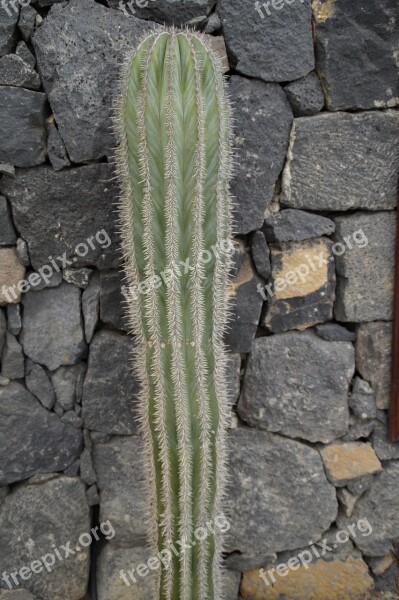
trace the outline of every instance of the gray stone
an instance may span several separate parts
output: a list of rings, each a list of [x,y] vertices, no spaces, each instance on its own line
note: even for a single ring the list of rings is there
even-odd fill
[[[116,532],[115,539],[111,542],[119,546],[139,546],[146,543],[147,529],[145,520],[147,503],[146,487],[143,470],[143,443],[139,436],[126,437],[115,436],[108,444],[93,444],[93,459],[98,488],[100,492],[100,522],[110,520]]]
[[[374,392],[368,383],[359,377],[354,378],[353,390],[349,397],[349,405],[354,414],[362,420],[373,419],[377,418],[377,412]]]
[[[8,331],[12,334],[16,336],[20,333],[22,325],[21,312],[20,308],[20,304],[7,304],[7,313]]]
[[[327,341],[345,341],[350,342],[356,340],[356,334],[343,326],[336,323],[326,323],[322,324],[316,325],[315,329],[318,336]]]
[[[324,108],[325,99],[320,81],[316,73],[313,72],[308,75],[293,82],[285,86],[284,89],[287,95],[296,117],[313,115],[318,113]]]
[[[347,434],[341,438],[340,437],[340,441],[349,442],[368,439],[372,433],[376,422],[369,420],[365,421],[356,416],[351,414],[349,418],[349,429]]]
[[[85,496],[85,486],[76,479],[71,479],[63,476],[38,485],[29,485],[16,488],[6,499],[0,510],[0,520],[2,535],[0,542],[0,561],[1,571],[11,572],[30,565],[45,555],[53,552],[52,548],[56,546],[64,559],[61,563],[54,554],[55,565],[49,573],[45,568],[40,572],[36,572],[21,584],[42,600],[52,600],[64,598],[70,600],[77,600],[83,597],[87,588],[89,576],[90,548],[81,546],[80,539],[81,534],[89,534],[91,525],[89,509]],[[73,553],[66,556],[65,546],[68,542]],[[83,538],[87,544],[87,535]]]
[[[284,243],[279,247],[272,244],[271,249],[272,277],[269,283],[262,292],[263,297],[267,302],[267,307],[262,320],[262,324],[269,332],[278,333],[294,329],[304,330],[318,323],[332,320],[336,285],[333,253],[331,240],[324,238],[317,238],[312,240],[306,240],[302,242],[290,242]]]
[[[86,289],[88,287],[91,275],[93,274],[93,270],[86,268],[76,269],[72,268],[68,268],[63,271],[63,276],[64,280],[77,286],[82,289]]]
[[[45,370],[40,366],[28,360],[27,362],[26,375],[26,385],[28,389],[41,403],[47,409],[51,410],[55,402],[55,393],[50,380]]]
[[[4,312],[0,308],[0,356],[2,356],[4,345],[5,345],[7,328],[7,323],[6,318]]]
[[[0,431],[2,439],[0,454],[0,482],[6,484],[20,481],[38,473],[45,473],[61,471],[69,466],[80,454],[82,447],[82,434],[75,429],[62,423],[56,415],[49,412],[20,384],[12,381],[8,386],[0,387],[0,408],[2,415],[0,422]]]
[[[35,68],[36,62],[35,56],[32,53],[24,41],[20,41],[17,46],[15,54],[19,57],[27,64],[33,69]]]
[[[357,334],[356,353],[356,366],[362,378],[369,382],[375,393],[376,397],[376,404],[378,409],[388,409],[390,401],[392,347],[392,323],[381,321],[372,323],[363,323],[359,326]]]
[[[10,379],[20,379],[24,378],[25,372],[24,357],[21,346],[14,335],[8,332],[6,333],[6,342],[2,356],[2,363],[1,376]]]
[[[378,457],[381,461],[395,460],[399,460],[399,444],[395,443],[390,443],[388,436],[388,429],[386,425],[377,422],[374,427],[372,438],[372,444],[376,453]]]
[[[89,506],[97,506],[101,503],[100,502],[97,486],[95,485],[91,485],[86,491],[86,496]]]
[[[399,496],[397,492],[399,485],[399,462],[392,462],[386,464],[383,472],[376,477],[372,486],[357,502],[350,520],[340,516],[338,522],[339,527],[347,529],[348,525],[359,520],[367,519],[372,529],[370,535],[364,536],[358,534],[352,540],[365,556],[383,556],[390,552],[393,540],[399,537],[399,521],[397,517],[399,513]]]
[[[17,250],[18,256],[20,261],[23,266],[29,267],[31,263],[30,262],[29,252],[27,244],[24,239],[18,237],[17,242]]]
[[[241,579],[241,573],[237,571],[229,570],[225,570],[223,573],[223,589],[225,597],[230,600],[237,600],[239,596],[239,591]]]
[[[228,90],[235,101],[235,115],[234,144],[237,150],[236,171],[232,186],[232,193],[236,198],[234,216],[236,233],[243,234],[259,229],[262,225],[266,208],[273,198],[274,188],[284,164],[293,117],[288,100],[282,89],[276,84],[267,84],[261,81],[245,79],[237,76],[231,76]],[[267,131],[267,135],[258,136],[260,131]]]
[[[90,279],[88,286],[82,295],[82,308],[84,320],[85,334],[87,343],[90,343],[99,321],[100,307],[100,286],[98,273],[95,272]]]
[[[42,277],[39,271],[37,281],[38,282],[32,290],[36,292],[48,288],[52,288],[57,287],[61,284],[63,280],[63,276],[62,271],[55,271],[49,276],[46,275]],[[30,278],[34,276],[31,272]]]
[[[127,578],[127,585],[121,577],[121,571],[128,572],[133,568],[146,563],[151,556],[151,552],[145,548],[118,548],[111,544],[107,544],[102,549],[98,559],[97,578],[97,595],[98,600],[127,600],[131,598],[135,600],[148,600],[154,597],[153,577],[156,577],[156,572],[151,572],[145,577],[137,577],[135,584],[131,579]]]
[[[221,29],[222,25],[219,17],[217,13],[215,12],[210,15],[205,26],[203,30],[205,34],[215,34]]]
[[[19,590],[15,589],[17,590],[0,590],[0,600],[37,600],[37,596],[36,598],[29,592],[25,590]]]
[[[57,268],[95,266],[101,269],[118,267],[120,257],[116,232],[115,215],[110,209],[118,195],[112,165],[101,163],[55,172],[50,166],[37,169],[17,170],[15,179],[4,178],[0,182],[0,188],[11,203],[16,226],[20,234],[28,244],[33,268],[37,270],[44,265],[50,267],[49,256],[55,257]]]
[[[90,346],[88,369],[83,390],[82,413],[86,428],[92,429],[105,433],[127,435],[136,433],[137,427],[135,408],[135,400],[138,390],[138,384],[132,371],[131,360],[131,354],[134,343],[132,338],[114,331],[101,330],[94,337]]]
[[[206,20],[207,16],[211,11],[215,4],[216,0],[176,0],[152,0],[130,3],[124,2],[122,6],[119,0],[107,0],[109,6],[113,8],[118,8],[126,16],[134,16],[140,19],[148,19],[162,24],[179,26],[191,23],[192,27],[198,19]]]
[[[392,318],[393,308],[393,290],[395,263],[396,225],[396,214],[392,212],[380,212],[376,213],[364,213],[336,218],[336,232],[335,237],[337,280],[337,300],[335,308],[335,313],[337,320],[345,322],[354,322],[388,320]],[[369,284],[372,277],[372,285]]]
[[[30,65],[24,62],[23,59],[15,54],[0,57],[0,85],[5,86],[15,86],[35,90],[40,90],[41,84],[39,76]]]
[[[58,130],[53,121],[52,125],[48,127],[47,149],[50,161],[54,170],[57,171],[61,170],[66,167],[70,166],[71,163],[68,156],[64,143]]]
[[[291,209],[287,209],[270,218],[265,221],[263,228],[267,241],[272,242],[278,242],[301,241],[325,235],[328,236],[335,232],[335,223],[331,220],[318,215],[298,210]]]
[[[229,404],[235,405],[238,400],[240,393],[241,364],[241,355],[237,354],[229,353],[227,356],[226,378],[228,387],[228,392]]]
[[[72,366],[63,366],[58,369],[51,376],[51,380],[54,387],[57,401],[64,411],[69,411],[73,409],[77,400],[77,390],[82,384],[86,370],[86,363],[79,363]]]
[[[12,246],[16,244],[16,235],[12,219],[11,213],[8,206],[6,198],[0,196],[0,246]]]
[[[0,173],[8,175],[12,177],[15,177],[15,168],[13,165],[9,164],[0,163]]]
[[[373,484],[375,479],[373,475],[368,475],[356,481],[351,482],[347,483],[347,487],[350,493],[357,497],[361,497]]]
[[[17,31],[16,27],[19,15],[19,7],[15,11],[11,6],[7,6],[7,8],[2,8],[0,12],[0,56],[3,56],[11,52],[15,47],[17,40]]]
[[[0,139],[0,161],[12,164],[19,167],[27,167],[39,165],[45,161],[46,153],[46,145],[44,124],[46,105],[46,96],[42,93],[15,87],[5,87],[0,87],[0,120],[3,124],[2,135]]]
[[[395,0],[371,0],[364,4],[354,2],[348,3],[343,0],[337,0],[332,3],[320,3],[315,9],[315,30],[318,71],[321,77],[329,110],[346,110],[394,107],[399,103],[399,89],[397,73],[397,55],[398,39],[395,24],[397,17],[397,4]]]
[[[86,345],[82,325],[80,301],[80,290],[74,286],[65,282],[55,289],[47,289],[37,292],[28,292],[23,298],[24,313],[21,340],[25,355],[35,362],[43,365],[52,371],[63,365],[76,364],[86,355]]]
[[[144,34],[150,31],[150,25],[143,21],[125,16],[122,12],[112,10],[89,0],[74,0],[66,6],[54,5],[44,22],[33,37],[33,45],[36,52],[38,67],[52,109],[57,118],[58,128],[72,162],[81,163],[111,155],[112,149],[115,145],[110,128],[111,122],[112,102],[118,77],[120,61],[128,50],[135,47]],[[66,30],[70,33],[66,36],[62,33]]]
[[[245,374],[242,395],[238,404],[238,414],[247,424],[295,438],[300,438],[313,442],[319,441],[327,443],[346,434],[349,426],[348,394],[349,386],[355,369],[353,344],[342,342],[325,342],[310,332],[289,332],[282,334],[257,339],[254,343]]]
[[[80,459],[77,459],[71,466],[64,470],[65,475],[66,475],[69,477],[75,477],[78,475],[80,466]]]
[[[207,20],[207,15],[202,15],[189,20],[186,24],[190,29],[194,29],[199,31],[203,30]]]
[[[340,503],[343,506],[346,518],[352,515],[354,507],[358,498],[350,493],[345,487],[337,489],[337,496]]]
[[[122,293],[122,287],[124,283],[124,275],[117,271],[109,271],[100,273],[100,317],[102,322],[118,329],[128,332],[130,328],[128,323],[127,312]]]
[[[266,281],[271,277],[271,273],[270,251],[268,246],[264,234],[260,231],[256,231],[252,238],[252,243],[251,247],[252,257],[258,274]]]
[[[319,453],[305,444],[268,433],[239,427],[230,433],[230,464],[229,469],[231,482],[227,499],[229,510],[227,514],[232,525],[226,541],[226,551],[236,553],[227,559],[228,566],[237,570],[257,568],[264,565],[268,555],[285,550],[292,550],[308,544],[310,540],[317,541],[321,539],[323,534],[335,520],[338,506],[334,487],[327,481]],[[317,504],[313,501],[318,498]]]
[[[72,410],[66,412],[62,415],[61,420],[62,422],[75,428],[75,429],[79,429],[83,427],[83,420]]]
[[[82,480],[86,485],[90,486],[94,484],[97,480],[96,471],[95,473],[91,452],[88,448],[85,448],[82,453],[80,459],[80,475]]]
[[[279,3],[278,9],[274,6],[266,9],[260,8],[258,13],[254,4],[244,3],[240,0],[219,0],[218,7],[218,13],[221,19],[223,30],[230,56],[237,71],[246,75],[268,81],[283,82],[291,81],[306,75],[314,69],[314,51],[312,37],[311,12],[310,0],[306,0],[290,5],[283,2]]]
[[[32,35],[33,35],[35,28],[36,19],[38,15],[37,11],[30,5],[21,7],[20,16],[18,23],[18,27],[25,42],[30,41]]]
[[[321,211],[343,211],[361,208],[373,210],[395,209],[397,201],[397,164],[399,157],[399,115],[395,111],[375,112],[355,114],[339,113],[335,114],[325,113],[316,116],[296,119],[293,127],[289,152],[283,175],[283,203],[288,207]]]
[[[230,352],[237,353],[243,353],[250,352],[253,340],[255,336],[259,323],[263,301],[262,296],[258,293],[257,288],[260,281],[257,277],[253,269],[249,256],[242,247],[238,252],[237,259],[237,273],[230,286],[230,291],[229,298],[231,310],[231,318],[229,322],[229,326],[225,335],[225,342]]]

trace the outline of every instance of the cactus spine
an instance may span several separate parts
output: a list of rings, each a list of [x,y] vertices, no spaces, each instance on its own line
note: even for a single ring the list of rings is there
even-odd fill
[[[139,416],[146,449],[146,466],[149,495],[150,542],[155,556],[173,548],[170,566],[159,571],[153,598],[165,600],[219,600],[222,594],[220,579],[221,533],[217,526],[225,483],[225,436],[227,405],[223,338],[227,317],[227,296],[231,243],[231,214],[229,182],[231,176],[230,111],[219,60],[201,35],[186,31],[162,30],[147,36],[125,64],[115,116],[115,129],[118,139],[116,165],[121,184],[120,219],[126,278],[131,291],[128,309],[132,330],[136,337],[135,367],[140,380]]]

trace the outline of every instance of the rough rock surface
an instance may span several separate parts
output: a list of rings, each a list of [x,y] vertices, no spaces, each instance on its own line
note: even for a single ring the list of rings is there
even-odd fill
[[[115,436],[110,442],[102,444],[94,444],[93,451],[93,461],[100,493],[100,521],[110,520],[116,532],[115,538],[112,542],[119,546],[138,546],[145,545],[147,530],[145,521],[146,511],[146,489],[142,464],[142,440],[139,436],[123,437]]]
[[[80,363],[70,366],[63,366],[56,370],[51,376],[51,380],[54,387],[57,402],[65,412],[73,409],[76,402],[80,402],[82,397],[82,388],[86,367],[86,363]]]
[[[270,251],[268,246],[264,234],[260,231],[258,231],[253,235],[251,247],[252,256],[255,266],[257,273],[266,281],[270,278],[271,272]]]
[[[0,196],[0,246],[10,246],[15,245],[16,241],[16,235],[12,220],[11,214],[9,208],[6,198]]]
[[[327,443],[346,434],[349,425],[348,390],[355,368],[354,359],[354,350],[352,344],[343,342],[325,342],[312,333],[287,332],[283,334],[260,338],[254,342],[252,352],[249,359],[243,386],[243,391],[238,406],[238,413],[243,420],[251,425],[295,438],[301,438],[314,442],[319,441]]]
[[[7,304],[7,323],[9,332],[16,336],[20,333],[22,325],[21,313],[20,304]]]
[[[399,155],[399,115],[394,111],[379,112],[375,111],[356,114],[339,113],[335,114],[326,113],[312,117],[295,119],[288,158],[284,171],[283,179],[284,205],[293,208],[326,211],[336,211],[356,209],[381,210],[396,208],[397,199],[397,166]]]
[[[2,363],[1,374],[2,376],[9,379],[21,379],[24,377],[25,373],[24,357],[21,346],[14,335],[8,332],[7,331],[6,342],[2,356],[1,365]]]
[[[80,302],[80,289],[64,282],[59,287],[51,289],[44,289],[38,292],[28,292],[23,299],[24,313],[21,340],[25,355],[33,361],[45,366],[52,371],[63,365],[75,364],[85,355],[87,350],[83,332]]]
[[[150,31],[150,26],[144,21],[126,17],[122,12],[112,10],[89,0],[73,0],[67,6],[54,5],[44,23],[33,36],[33,44],[37,55],[38,67],[51,106],[56,117],[59,130],[72,162],[81,163],[110,155],[111,150],[115,144],[110,132],[112,102],[121,58],[129,48],[135,47],[143,34]]]
[[[292,3],[277,2],[271,7],[266,10],[262,8],[258,13],[253,3],[244,3],[240,0],[219,0],[218,7],[218,13],[221,19],[223,31],[230,57],[236,69],[243,74],[268,81],[281,82],[292,81],[308,74],[314,67],[314,52],[312,40],[310,0]]]
[[[122,294],[122,287],[124,284],[124,277],[122,273],[118,271],[111,271],[100,273],[100,317],[102,322],[118,329],[126,331],[130,331],[127,316],[127,311],[124,302],[124,298]]]
[[[337,320],[345,322],[354,322],[388,320],[392,318],[393,304],[393,289],[395,262],[396,222],[396,214],[392,212],[380,212],[376,213],[363,213],[340,217],[336,217],[335,247],[339,250],[336,256],[337,276],[337,300],[335,308],[335,313]],[[372,277],[372,285],[369,284]],[[349,243],[344,240],[349,239]]]
[[[313,72],[312,73],[289,84],[283,87],[287,95],[296,117],[313,115],[318,113],[323,109],[325,102],[323,91],[317,73]]]
[[[70,161],[63,141],[59,132],[53,121],[51,125],[47,124],[48,134],[47,145],[47,149],[50,161],[55,171],[58,171],[66,167],[70,166]]]
[[[26,385],[28,389],[41,403],[44,407],[50,410],[54,406],[55,400],[55,394],[54,389],[48,376],[43,367],[28,360],[27,362],[26,375]]]
[[[399,103],[399,86],[397,74],[397,33],[395,29],[395,23],[397,16],[397,5],[395,0],[369,0],[365,3],[349,2],[342,0],[323,3],[319,1],[315,3],[315,23],[317,63],[326,96],[328,110],[364,109],[394,107]]]
[[[392,340],[392,323],[383,321],[376,321],[378,322],[363,323],[358,326],[356,348],[356,366],[362,378],[371,384],[376,396],[376,404],[378,409],[385,409],[389,408],[391,379],[391,362]]]
[[[289,135],[293,118],[290,105],[282,89],[276,84],[265,83],[257,80],[250,80],[232,75],[229,85],[229,92],[235,100],[235,115],[234,144],[237,150],[236,172],[232,185],[232,193],[237,199],[234,213],[236,233],[244,234],[260,228],[263,222],[265,209],[272,199],[275,185],[284,164],[284,159],[287,151]],[[267,131],[267,135],[258,136],[260,130]]]
[[[29,64],[25,63],[23,59],[15,54],[9,55],[0,58],[0,85],[5,86],[13,86],[35,90],[39,90],[41,86],[40,78],[36,72]]]
[[[319,453],[315,450],[299,442],[283,438],[269,433],[256,431],[245,428],[239,428],[232,431],[230,437],[231,458],[229,467],[231,482],[228,500],[231,525],[227,547],[228,552],[236,552],[227,561],[232,568],[254,568],[264,565],[268,555],[284,550],[297,548],[308,543],[310,539],[314,541],[319,540],[324,532],[336,518],[337,510],[337,502],[334,488],[327,482]],[[317,507],[314,502],[314,497],[318,498]]]
[[[6,248],[0,248],[0,306],[3,306],[9,303],[19,303],[21,296],[21,292],[17,285],[24,279],[25,274],[25,270],[20,261],[14,246]]]
[[[137,432],[135,404],[138,389],[138,385],[132,371],[131,359],[133,344],[132,338],[113,331],[102,330],[94,336],[90,348],[88,367],[83,390],[82,413],[86,428],[106,433],[128,435]]]
[[[329,481],[337,487],[343,487],[354,481],[363,477],[375,474],[382,471],[382,466],[370,444],[358,443],[336,443],[328,446],[320,450],[321,454]]]
[[[70,266],[83,267],[92,265],[101,268],[110,268],[118,265],[119,259],[115,229],[115,215],[110,208],[118,196],[111,165],[105,164],[93,164],[74,169],[54,172],[52,168],[45,167],[33,170],[18,170],[15,179],[5,178],[0,182],[0,190],[10,199],[16,224],[19,232],[28,245],[32,264],[35,269],[51,265],[49,257],[54,257],[59,268]],[[64,259],[69,261],[66,265]]]
[[[87,343],[91,342],[95,330],[99,322],[100,306],[100,288],[99,277],[97,273],[94,273],[90,279],[88,286],[82,295],[82,308],[84,320],[85,334]]]
[[[301,330],[331,319],[333,315],[333,305],[335,298],[335,280],[334,257],[332,253],[332,242],[324,237],[302,242],[290,242],[282,244],[281,248],[272,244],[271,249],[272,275],[269,284],[265,286],[263,296],[267,303],[267,307],[261,324],[270,332],[279,333],[293,329]]]
[[[375,419],[377,416],[377,411],[375,401],[375,395],[370,385],[359,377],[354,378],[353,390],[349,397],[349,405],[355,416],[364,421],[368,419]]]
[[[180,26],[199,17],[205,17],[211,12],[216,0],[184,0],[184,8],[180,0],[146,0],[137,2],[129,5],[126,3],[122,9],[119,0],[107,0],[110,7],[119,9],[127,16],[134,16],[140,19],[150,19],[162,24]]]
[[[278,242],[301,241],[325,235],[329,237],[335,230],[335,223],[330,219],[314,214],[303,211],[291,209],[286,209],[277,214],[276,216],[266,219],[263,228],[264,233],[268,242]]]
[[[46,107],[46,96],[42,93],[16,87],[0,86],[0,120],[3,125],[0,141],[0,161],[12,164],[19,167],[29,167],[41,164],[45,161],[46,153],[46,146],[44,122]]]
[[[2,354],[6,339],[7,325],[6,318],[4,313],[0,308],[0,357]]]
[[[0,13],[0,56],[3,56],[11,52],[16,44],[17,38],[17,31],[16,27],[18,19],[19,13],[18,9],[14,10],[10,9],[7,12],[3,7]]]
[[[80,600],[85,594],[89,576],[90,549],[79,543],[80,534],[90,534],[90,517],[83,484],[76,479],[61,477],[44,483],[19,487],[7,496],[0,508],[0,525],[3,534],[0,541],[0,571],[12,572],[23,567],[27,567],[48,553],[53,552],[52,545],[59,549],[60,555],[66,559],[61,562],[53,555],[55,565],[49,573],[42,565],[42,570],[31,573],[26,581],[19,580],[23,586],[32,592],[34,596],[43,600],[53,600],[58,597],[70,600]],[[66,555],[66,550],[61,547],[69,542],[73,554]]]
[[[2,440],[0,455],[0,483],[5,484],[23,480],[35,474],[61,471],[67,468],[79,455],[82,448],[82,436],[80,432],[62,423],[56,415],[49,412],[20,384],[15,381],[6,386],[0,386],[0,409],[2,416],[0,423],[0,433]]]
[[[374,428],[372,436],[372,444],[376,453],[378,457],[381,461],[392,460],[399,460],[399,445],[396,443],[390,443],[388,440],[388,434],[387,427],[381,423],[377,423]]]
[[[322,324],[316,325],[315,329],[318,336],[327,341],[345,341],[350,342],[356,340],[356,335],[355,333],[336,323],[326,323]]]
[[[152,583],[151,572],[145,577],[136,577],[136,584],[127,576],[126,582],[121,577],[120,573],[123,569],[126,575],[133,568],[146,563],[152,554],[145,548],[119,548],[109,544],[104,547],[99,555],[97,577],[98,600],[130,600],[133,598],[136,600],[150,600],[153,588]]]

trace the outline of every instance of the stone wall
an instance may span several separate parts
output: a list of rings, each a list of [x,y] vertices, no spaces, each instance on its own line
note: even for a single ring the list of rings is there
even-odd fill
[[[230,349],[229,376],[231,391],[231,484],[227,499],[230,531],[226,549],[227,600],[314,600],[396,598],[390,549],[399,532],[399,447],[387,442],[399,126],[395,27],[398,17],[396,0],[276,0],[264,3],[245,0],[163,0],[133,0],[126,5],[115,0],[20,1],[3,0],[0,7],[0,316],[0,574],[0,600],[132,600],[148,599],[149,576],[123,582],[119,570],[129,570],[146,560],[140,436],[134,419],[136,384],[129,367],[130,339],[122,309],[123,294],[114,206],[118,193],[112,170],[111,106],[121,55],[157,23],[189,24],[207,33],[225,57],[236,120],[235,140],[238,156],[233,192],[236,198],[236,251],[231,296],[233,316],[227,340]],[[91,529],[109,521],[115,536],[106,530],[84,543]],[[47,569],[37,560],[51,552],[55,564]]]

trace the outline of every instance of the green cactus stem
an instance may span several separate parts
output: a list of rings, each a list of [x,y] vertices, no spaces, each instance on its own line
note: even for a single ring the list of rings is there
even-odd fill
[[[220,600],[222,593],[220,560],[223,538],[216,519],[221,516],[226,476],[225,434],[227,417],[224,335],[227,319],[227,303],[231,247],[231,202],[229,194],[231,171],[231,116],[219,59],[209,46],[204,36],[186,31],[161,30],[147,36],[126,62],[116,109],[115,130],[118,140],[116,163],[121,186],[120,217],[125,273],[131,294],[128,309],[131,327],[136,339],[134,363],[140,381],[139,416],[146,452],[146,466],[149,500],[149,537],[154,556],[167,556],[172,547],[170,564],[159,569],[154,598],[165,600]]]

